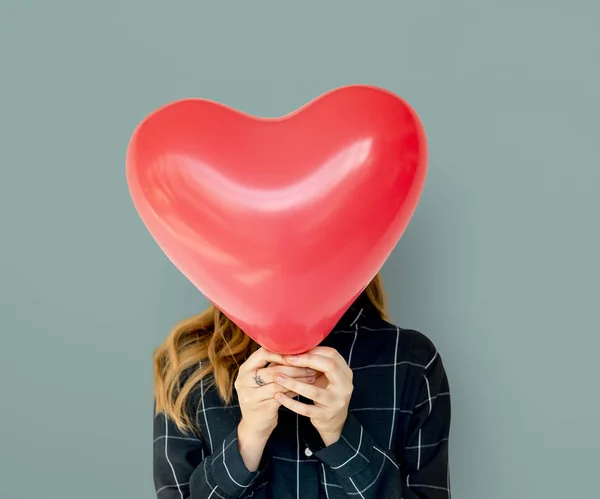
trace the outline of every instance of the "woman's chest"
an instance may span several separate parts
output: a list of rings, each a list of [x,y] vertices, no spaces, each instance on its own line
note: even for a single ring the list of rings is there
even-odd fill
[[[377,443],[382,447],[393,450],[401,448],[411,412],[406,405],[406,395],[402,375],[399,371],[387,368],[379,368],[373,363],[369,368],[359,369],[354,372],[353,392],[348,409]],[[314,459],[309,449],[318,437],[310,421],[283,407],[279,410],[278,423],[264,452],[282,462]],[[217,403],[200,405],[198,413],[198,423],[211,452],[214,450],[214,443],[223,441],[240,422],[243,415],[235,396],[232,405],[225,407]]]

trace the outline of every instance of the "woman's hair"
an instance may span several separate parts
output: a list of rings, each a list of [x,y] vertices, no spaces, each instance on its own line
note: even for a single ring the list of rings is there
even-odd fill
[[[212,304],[207,310],[176,325],[164,342],[154,351],[153,364],[155,387],[155,413],[163,413],[172,420],[182,432],[193,432],[198,430],[197,422],[192,420],[189,408],[192,401],[192,395],[203,380],[204,390],[211,386],[215,387],[218,394],[226,405],[232,401],[234,383],[239,367],[259,346],[224,314]],[[365,289],[364,293],[381,317],[387,321],[387,308],[386,297],[381,276],[378,274]]]

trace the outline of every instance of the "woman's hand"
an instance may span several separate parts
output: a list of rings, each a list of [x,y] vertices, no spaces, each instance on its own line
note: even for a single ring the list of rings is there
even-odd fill
[[[314,373],[312,369],[287,365],[283,366],[284,361],[282,356],[264,349],[260,348],[247,359],[240,367],[234,386],[238,396],[242,418],[238,426],[238,436],[240,452],[247,468],[251,471],[255,471],[258,467],[266,442],[277,424],[280,403],[274,398],[275,394],[289,391],[274,382],[274,377],[277,372],[283,372],[292,379],[296,379],[309,386],[314,380]],[[291,397],[297,394],[288,393]]]
[[[259,437],[268,438],[277,424],[278,411],[280,404],[274,397],[276,393],[288,391],[274,381],[275,375],[280,372],[291,378],[310,385],[314,380],[315,371],[309,368],[283,365],[284,361],[282,356],[264,349],[260,348],[241,365],[234,386],[238,396],[242,418],[241,425]],[[289,393],[293,397],[295,394]]]
[[[353,373],[343,357],[334,348],[324,347],[317,347],[307,353],[295,356],[289,356],[285,358],[286,364],[322,372],[324,376],[319,376],[315,382],[310,384],[289,377],[280,369],[275,381],[282,387],[281,391],[275,393],[276,400],[289,409],[297,413],[308,417],[321,436],[326,446],[330,445],[339,439],[348,414],[348,408],[353,389]],[[285,394],[286,390],[299,394],[313,401],[314,405],[305,404],[291,398]]]

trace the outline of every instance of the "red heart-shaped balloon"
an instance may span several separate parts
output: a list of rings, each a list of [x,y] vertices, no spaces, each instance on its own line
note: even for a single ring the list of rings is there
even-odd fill
[[[217,103],[201,99],[186,99],[169,104],[151,113],[134,131],[127,153],[127,180],[135,207],[150,232],[167,256],[199,290],[252,338],[267,349],[286,354],[303,352],[319,344],[382,266],[405,229],[417,205],[426,176],[427,150],[423,127],[415,111],[398,96],[373,86],[346,86],[326,93],[293,113],[275,119],[253,117]]]

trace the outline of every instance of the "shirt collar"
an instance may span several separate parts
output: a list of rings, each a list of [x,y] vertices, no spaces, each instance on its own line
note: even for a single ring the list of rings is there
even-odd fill
[[[363,291],[347,310],[339,321],[334,330],[351,330],[358,327],[367,317],[373,314],[376,310],[364,291]]]

